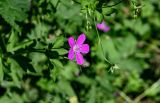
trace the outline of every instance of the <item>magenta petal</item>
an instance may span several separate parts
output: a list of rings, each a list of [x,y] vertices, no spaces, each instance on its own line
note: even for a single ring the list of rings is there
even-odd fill
[[[80,46],[80,51],[81,53],[85,53],[85,54],[89,52],[89,45],[87,44],[82,44],[81,48]]]
[[[102,24],[97,24],[96,27],[101,30],[103,29],[103,28]]]
[[[78,38],[76,44],[80,45],[83,44],[86,38],[85,34],[81,34]]]
[[[68,40],[69,46],[72,47],[75,45],[75,42],[73,37],[69,37]]]
[[[102,30],[105,32],[109,31],[111,29],[107,26],[104,26],[106,27]]]
[[[81,65],[85,62],[84,61],[82,54],[78,52],[76,52],[76,58],[77,64]]]
[[[71,48],[68,53],[68,58],[69,60],[73,60],[74,58],[74,52],[72,48]]]
[[[106,25],[104,21],[101,23],[96,25],[96,26],[98,29],[103,31],[106,32],[110,30],[110,27]]]

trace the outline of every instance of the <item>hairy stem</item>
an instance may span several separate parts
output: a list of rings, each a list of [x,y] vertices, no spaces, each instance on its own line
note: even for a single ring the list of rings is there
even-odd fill
[[[98,39],[101,49],[102,53],[105,61],[111,65],[113,65],[105,56],[105,54],[102,44],[98,30],[96,27],[96,23],[95,18],[94,16],[94,22],[96,30],[97,34],[96,32]]]

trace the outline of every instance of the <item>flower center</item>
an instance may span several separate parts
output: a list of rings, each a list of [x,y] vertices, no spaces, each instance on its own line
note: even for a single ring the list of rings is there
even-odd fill
[[[78,45],[74,45],[73,50],[75,52],[77,52],[79,50],[79,46]]]

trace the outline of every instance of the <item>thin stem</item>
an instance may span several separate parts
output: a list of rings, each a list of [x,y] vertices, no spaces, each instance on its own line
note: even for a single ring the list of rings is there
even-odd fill
[[[11,57],[17,55],[19,55],[25,53],[37,52],[38,53],[45,53],[46,51],[46,49],[33,49],[25,50],[27,49],[23,50],[25,51],[15,52],[15,54],[10,54],[10,52],[7,56],[7,57]]]
[[[25,50],[21,52],[23,53],[36,52],[41,53],[45,53],[46,51],[46,49],[36,49],[32,48],[34,49]]]
[[[102,44],[98,30],[96,27],[96,23],[95,18],[94,16],[94,22],[96,30],[97,34],[96,32],[98,38],[101,49],[103,56],[105,61],[111,65],[113,65],[105,56],[105,54]]]
[[[32,49],[31,52],[35,52],[44,53],[46,52],[46,49]]]
[[[147,93],[148,95],[150,91],[159,90],[156,88],[160,87],[160,78],[158,81],[153,84],[151,85],[153,86],[151,86],[144,91],[144,92],[134,99],[134,103],[139,103],[139,101],[145,97],[146,95],[147,97]]]
[[[127,96],[124,92],[120,91],[119,92],[120,96],[125,99],[128,103],[134,103],[132,99]]]

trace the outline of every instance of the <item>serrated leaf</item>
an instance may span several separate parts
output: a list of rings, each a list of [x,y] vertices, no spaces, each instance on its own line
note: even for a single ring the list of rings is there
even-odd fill
[[[63,0],[64,1],[60,1],[62,2],[58,5],[56,15],[62,18],[67,19],[71,18],[78,14],[79,13],[81,8],[80,5],[78,5],[70,3],[71,2],[73,2],[71,0],[67,1]]]
[[[63,69],[64,68],[62,63],[57,59],[52,59],[50,60],[52,64],[53,66],[54,64],[54,69],[52,69],[50,74],[51,78],[55,81],[58,75],[59,77],[61,69]]]
[[[65,38],[64,37],[61,37],[57,38],[57,39],[54,44],[53,48],[58,48],[62,46],[63,46]]]
[[[119,53],[120,51],[121,57],[126,57],[134,53],[136,49],[136,47],[137,41],[135,37],[131,35],[127,35],[127,37],[123,38],[118,38],[114,40],[115,46],[117,49]]]
[[[43,89],[44,90],[51,92],[55,89],[55,85],[56,85],[52,80],[48,80],[45,78],[41,78],[37,83],[37,85]]]
[[[7,45],[7,51],[11,52],[13,49],[18,39],[18,35],[14,32],[12,31],[9,38]]]
[[[20,78],[19,77],[23,78],[22,77],[22,69],[21,68],[14,59],[9,59],[10,65],[11,63],[10,67],[11,71],[10,76],[11,76],[14,83],[14,85],[15,85],[20,88],[20,84],[21,86],[20,82]]]
[[[55,59],[51,60],[51,61],[55,67],[59,68],[63,68],[63,64],[58,60],[56,59]]]
[[[48,36],[45,34],[48,34],[48,30],[51,28],[49,26],[45,24],[40,22],[41,23],[36,23],[35,26],[35,28],[31,30],[31,34],[28,34],[28,37],[31,39],[35,39],[42,38]]]
[[[21,43],[13,48],[12,51],[16,51],[16,50],[20,49],[24,48],[23,49],[28,46],[32,44],[34,42],[31,40],[27,41]]]
[[[29,0],[1,0],[0,3],[0,15],[2,15],[2,16],[6,22],[7,22],[16,29],[18,30],[18,24],[17,26],[16,21],[19,21],[20,22],[26,19],[27,15],[27,13],[26,13],[29,9]]]
[[[52,69],[50,74],[51,78],[55,81],[57,78],[57,77],[60,73],[60,69],[56,68]]]

